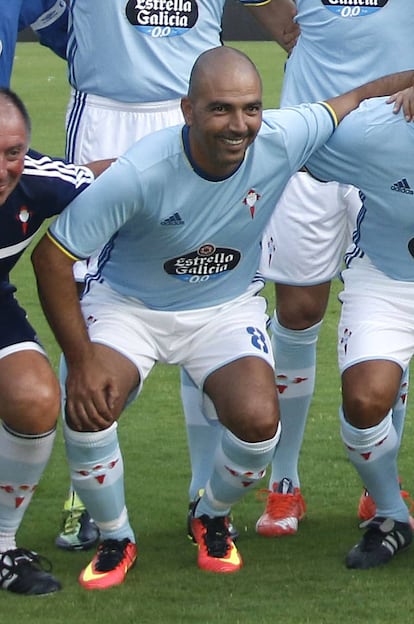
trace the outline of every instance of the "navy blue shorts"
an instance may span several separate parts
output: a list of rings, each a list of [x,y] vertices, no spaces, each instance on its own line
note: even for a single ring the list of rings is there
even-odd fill
[[[40,344],[35,331],[28,321],[26,312],[18,303],[13,295],[10,293],[0,297],[0,349],[22,342],[30,341]]]

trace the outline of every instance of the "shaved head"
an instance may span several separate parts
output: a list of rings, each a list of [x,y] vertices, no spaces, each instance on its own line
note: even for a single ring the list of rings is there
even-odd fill
[[[256,67],[250,58],[242,52],[233,48],[225,46],[221,46],[206,51],[199,56],[194,65],[191,72],[189,84],[188,95],[191,99],[197,98],[201,92],[205,89],[206,85],[219,80],[224,83],[229,79],[237,81],[247,79],[256,79],[262,91],[262,84],[260,76]]]

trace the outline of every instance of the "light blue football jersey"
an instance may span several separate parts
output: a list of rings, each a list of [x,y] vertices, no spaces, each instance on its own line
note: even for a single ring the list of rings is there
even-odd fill
[[[225,0],[104,0],[71,0],[71,22],[69,28],[68,60],[70,85],[80,91],[125,102],[154,102],[180,98],[187,93],[189,76],[196,58],[206,50],[221,45],[221,23]],[[243,3],[254,4],[245,0],[239,0]]]
[[[85,259],[105,244],[99,259],[99,275],[114,289],[124,295],[137,298],[150,308],[161,310],[182,310],[213,306],[230,300],[246,291],[254,277],[260,260],[260,240],[267,222],[289,178],[332,133],[334,125],[330,114],[323,104],[305,104],[298,107],[266,112],[259,133],[238,169],[229,177],[219,180],[211,180],[193,167],[186,137],[186,127],[177,126],[164,129],[138,141],[69,206],[50,227],[50,236],[75,259]]]
[[[414,0],[296,0],[298,18],[303,36],[299,40],[286,64],[286,69],[281,98],[281,106],[293,105],[303,102],[322,100],[341,94],[359,85],[384,75],[413,68],[414,48]]]
[[[354,255],[367,254],[374,265],[390,277],[397,280],[414,281],[414,124],[406,122],[402,114],[393,114],[392,105],[386,104],[386,98],[375,98],[364,102],[344,119],[328,143],[313,156],[307,164],[312,174],[323,180],[333,179],[354,185],[361,189],[362,208],[357,221],[357,228],[354,235],[355,247],[345,256],[348,264]]]

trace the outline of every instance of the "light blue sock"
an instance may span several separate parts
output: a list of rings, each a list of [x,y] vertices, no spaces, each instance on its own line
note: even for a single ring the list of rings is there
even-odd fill
[[[72,483],[83,502],[99,528],[102,540],[111,539],[121,540],[128,537],[134,543],[135,537],[129,522],[127,509],[125,503],[123,462],[118,440],[116,423],[107,429],[99,432],[92,432],[82,433],[71,430],[65,422],[64,431],[67,455],[70,468]]]
[[[322,321],[305,330],[293,330],[285,328],[279,324],[275,314],[271,322],[272,344],[275,357],[276,381],[278,392],[282,430],[281,437],[272,462],[272,467],[269,485],[271,490],[273,483],[281,481],[285,477],[290,478],[296,488],[301,486],[298,471],[298,464],[308,412],[314,391],[316,366],[316,346]]]
[[[392,418],[394,427],[397,433],[400,446],[402,438],[407,407],[407,399],[409,387],[409,369],[407,368],[404,372],[402,376],[399,393],[396,401],[393,407],[392,414]]]
[[[65,423],[65,415],[66,393],[66,389],[67,367],[64,355],[61,352],[59,363],[59,380],[61,392],[61,413],[64,425]],[[69,488],[66,500],[71,499],[75,489],[71,481],[70,483]]]
[[[368,490],[375,502],[377,510],[376,515],[380,517],[389,517],[402,522],[409,522],[409,512],[401,496],[398,478],[397,457],[399,446],[398,437],[392,421],[391,410],[383,421],[376,426],[365,429],[361,429],[354,427],[345,420],[342,409],[340,409],[341,435],[349,458],[359,474],[363,483]]]
[[[49,459],[53,446],[56,430],[39,435],[26,435],[20,434],[3,425],[0,429],[0,552],[16,548],[15,536],[28,506]]]
[[[220,442],[223,432],[223,426],[217,418],[212,402],[193,382],[185,370],[181,368],[181,396],[185,418],[192,476],[189,488],[189,499],[193,500],[198,496],[199,490],[204,488],[212,472],[215,452]]]
[[[224,430],[222,441],[215,455],[214,468],[211,477],[206,485],[205,491],[196,508],[195,516],[199,517],[205,514],[211,517],[228,515],[232,505],[239,501],[255,484],[263,478],[280,436],[280,424],[274,438],[255,443],[249,443],[238,438],[228,430]]]

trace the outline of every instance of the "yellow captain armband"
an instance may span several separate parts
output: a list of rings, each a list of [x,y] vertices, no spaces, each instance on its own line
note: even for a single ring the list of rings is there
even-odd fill
[[[72,254],[56,240],[50,232],[51,231],[47,230],[46,235],[49,239],[58,249],[72,260],[75,261],[83,260],[83,258],[80,258]]]
[[[338,128],[337,127],[339,123],[335,110],[333,109],[331,105],[324,101],[317,102],[326,108],[326,109],[330,114],[333,122],[334,128]]]

